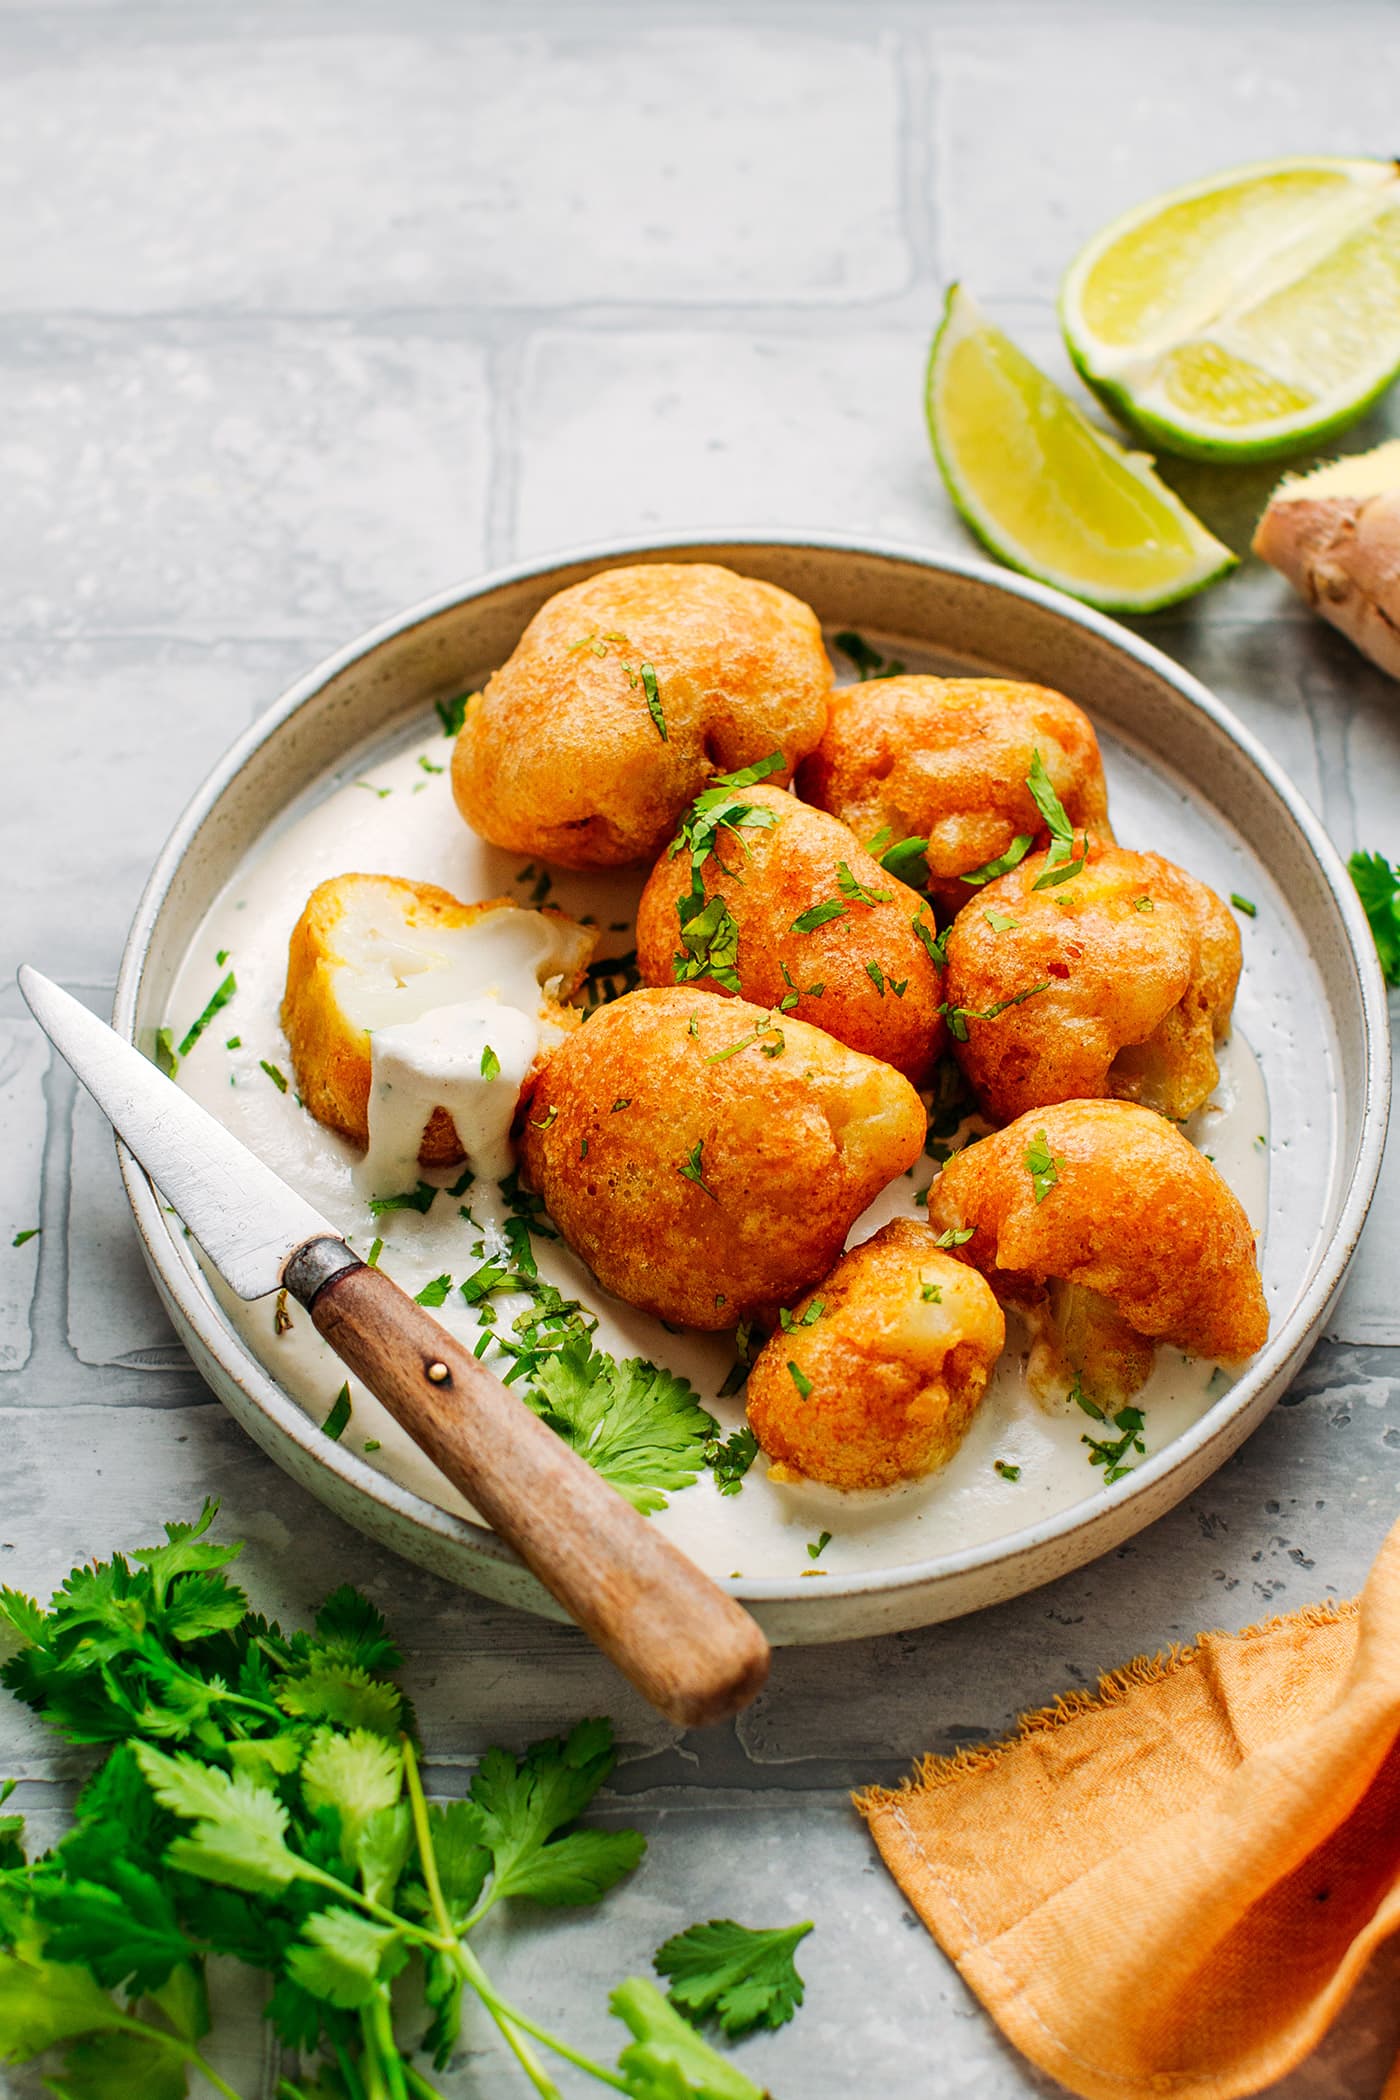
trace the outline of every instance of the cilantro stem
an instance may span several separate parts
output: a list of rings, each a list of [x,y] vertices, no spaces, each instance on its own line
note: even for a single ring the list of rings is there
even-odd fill
[[[364,2046],[361,2059],[365,2074],[365,2100],[392,2100],[380,2061],[372,2017],[372,2007],[367,2005],[360,2009],[360,2028]]]
[[[404,2072],[410,2093],[418,2100],[443,2100],[441,2093],[410,2063],[405,2062]]]
[[[367,2042],[374,2051],[383,2079],[383,2087],[387,2100],[409,2100],[403,2073],[403,2062],[395,2042],[387,1987],[382,1987],[373,2000],[362,2010],[362,2026]]]

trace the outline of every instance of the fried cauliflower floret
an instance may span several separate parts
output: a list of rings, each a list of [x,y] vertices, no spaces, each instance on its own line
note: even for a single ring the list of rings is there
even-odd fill
[[[368,1140],[372,1067],[371,1032],[409,1024],[436,1010],[494,990],[507,999],[511,987],[525,981],[540,1028],[539,1064],[557,1041],[579,1025],[580,1012],[561,1003],[577,989],[597,943],[597,934],[553,910],[526,910],[507,897],[467,905],[437,886],[381,875],[350,873],[323,882],[313,891],[291,935],[282,1018],[303,1103],[315,1118],[363,1144]],[[423,1164],[451,1164],[464,1156],[451,1116],[439,1105],[425,1125],[419,1157]]]
[[[645,886],[637,917],[637,960],[646,984],[689,982],[798,1015],[851,1047],[892,1064],[916,1083],[924,1080],[944,1042],[941,978],[928,952],[936,930],[923,898],[884,870],[839,820],[800,802],[788,792],[761,785],[710,788],[693,807]]]
[[[1083,870],[1053,887],[1036,888],[1047,871],[1047,856],[1037,855],[990,884],[962,909],[948,935],[944,997],[954,1012],[954,1051],[986,1115],[1003,1122],[1051,1102],[1111,1097],[1134,1101],[1182,1122],[1204,1103],[1219,1078],[1213,1046],[1227,1031],[1241,964],[1240,934],[1228,907],[1210,889],[1162,857],[1089,841]]]
[[[1082,711],[1063,695],[1045,687],[1001,680],[914,675],[868,681],[833,693],[829,722],[817,750],[799,769],[798,790],[804,798],[837,815],[863,840],[887,829],[896,842],[908,837],[928,838],[929,893],[948,909],[957,910],[971,893],[960,878],[1006,853],[1018,836],[1046,837],[1045,823],[1025,784],[1037,749],[1070,822],[1110,840],[1106,788],[1095,731]]]
[[[1005,1340],[1005,1320],[991,1290],[977,1272],[938,1249],[935,1233],[919,1222],[898,1219],[843,1256],[826,1279],[792,1311],[790,1327],[774,1333],[752,1366],[747,1387],[748,1419],[778,1479],[811,1478],[842,1489],[881,1488],[921,1477],[948,1462],[968,1429]]]
[[[549,1058],[524,1123],[522,1169],[563,1234],[607,1289],[627,1302],[673,1323],[717,1331],[789,1303],[830,1269],[852,1224],[880,1188],[910,1167],[922,1150],[926,1121],[917,1093],[901,1075],[801,1021],[689,988],[635,990],[599,1010]]]
[[[1171,1124],[1151,1110],[1121,1101],[1071,1101],[1036,1110],[952,1157],[929,1191],[929,1222],[936,1232],[974,1230],[956,1253],[981,1271],[1001,1300],[1026,1309],[1038,1334],[1030,1365],[1032,1388],[1043,1395],[1066,1392],[1077,1379],[1086,1394],[1102,1403],[1128,1398],[1150,1375],[1156,1343],[1168,1342],[1190,1356],[1234,1362],[1252,1356],[1267,1339],[1268,1321],[1250,1224],[1237,1198],[1214,1168]]]
[[[532,619],[508,661],[470,703],[453,753],[452,782],[458,809],[474,831],[498,845],[580,869],[650,861],[668,840],[682,812],[714,772],[739,769],[779,751],[785,757],[779,784],[816,744],[825,725],[832,674],[814,613],[787,592],[712,564],[646,564],[604,571],[553,596]]]

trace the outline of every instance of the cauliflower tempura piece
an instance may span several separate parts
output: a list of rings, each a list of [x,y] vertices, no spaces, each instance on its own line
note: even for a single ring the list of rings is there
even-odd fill
[[[462,1044],[475,1026],[483,1036],[469,1060],[478,1083],[489,1077],[492,1058],[502,1068],[493,1078],[513,1093],[498,1105],[507,1128],[517,1099],[551,1045],[579,1024],[580,1012],[561,1003],[578,987],[598,936],[556,911],[523,909],[508,897],[467,905],[436,886],[382,875],[345,874],[319,884],[291,935],[282,1015],[303,1104],[320,1121],[365,1145],[374,1119],[375,1057],[398,1041],[425,1066],[435,1059],[449,1087],[454,1043]],[[425,1099],[413,1155],[424,1164],[450,1164],[464,1157],[464,1137],[441,1102]],[[512,1075],[507,1046],[518,1047],[524,1069]],[[446,1027],[435,1030],[432,1018],[446,1016]],[[381,1071],[380,1088],[395,1081]]]
[[[974,1229],[956,1253],[983,1273],[1000,1299],[1025,1309],[1038,1333],[1030,1364],[1032,1388],[1044,1397],[1067,1392],[1075,1382],[1102,1405],[1131,1397],[1151,1372],[1156,1343],[1166,1341],[1192,1356],[1235,1363],[1256,1353],[1267,1337],[1268,1319],[1249,1222],[1238,1200],[1210,1162],[1158,1113],[1120,1101],[1069,1101],[1034,1111],[953,1156],[929,1191],[929,1221],[936,1231]]]
[[[675,1323],[718,1331],[791,1302],[830,1268],[852,1224],[879,1189],[919,1158],[927,1123],[918,1095],[903,1076],[800,1021],[733,999],[682,987],[637,990],[596,1011],[546,1064],[524,1123],[523,1170],[563,1234],[607,1289],[634,1306]]]
[[[1036,855],[982,890],[961,911],[947,937],[944,996],[953,1013],[954,1050],[987,1115],[1000,1122],[1054,1102],[1110,1096],[1139,1102],[1181,1122],[1204,1103],[1219,1077],[1213,1047],[1227,1030],[1241,966],[1240,934],[1228,907],[1210,889],[1162,857],[1091,841],[1083,869],[1056,886],[1037,888],[1047,872],[1046,856]]]
[[[965,1435],[1005,1341],[1005,1320],[991,1290],[977,1272],[939,1249],[934,1231],[911,1220],[896,1220],[843,1256],[823,1283],[797,1306],[755,1359],[746,1388],[749,1419],[777,1479],[811,1478],[842,1489],[880,1488],[921,1477],[948,1462]]]
[[[881,867],[840,821],[768,785],[719,783],[702,794],[646,884],[637,917],[637,959],[645,982],[655,986],[687,981],[800,1016],[851,1047],[889,1062],[918,1084],[944,1045],[941,979],[929,952],[937,931],[923,898]]]
[[[458,809],[476,832],[496,844],[580,870],[650,860],[663,848],[683,811],[714,772],[738,769],[779,751],[785,756],[779,784],[815,745],[825,725],[832,674],[814,613],[791,594],[711,563],[643,565],[606,570],[553,596],[532,619],[508,661],[470,702],[454,751],[451,779]]]
[[[911,675],[870,680],[833,693],[828,727],[815,753],[800,766],[797,785],[803,797],[840,817],[862,840],[887,830],[895,843],[912,836],[928,839],[929,894],[955,912],[974,891],[959,879],[1006,854],[1018,837],[1044,840],[1047,828],[1025,783],[1037,750],[1071,824],[1111,840],[1102,762],[1092,725],[1076,704],[1052,689],[1012,681]]]

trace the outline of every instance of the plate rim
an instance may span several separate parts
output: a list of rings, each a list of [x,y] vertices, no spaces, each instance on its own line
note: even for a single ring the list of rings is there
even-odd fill
[[[417,626],[496,591],[590,563],[610,566],[634,556],[693,558],[707,551],[779,548],[895,562],[961,578],[1033,604],[1087,631],[1171,685],[1238,748],[1286,808],[1323,875],[1341,919],[1359,991],[1363,1075],[1355,1163],[1333,1228],[1288,1318],[1235,1382],[1196,1422],[1147,1460],[1108,1505],[1093,1494],[1003,1537],[886,1569],[845,1573],[814,1589],[799,1576],[715,1577],[740,1602],[796,1609],[813,1618],[838,1599],[899,1594],[1014,1565],[1114,1512],[1121,1539],[1154,1519],[1122,1523],[1177,1470],[1200,1467],[1219,1440],[1230,1446],[1199,1474],[1206,1478],[1243,1439],[1233,1433],[1252,1409],[1262,1419],[1267,1391],[1316,1335],[1341,1287],[1377,1186],[1389,1119],[1391,1080],[1388,998],[1371,931],[1341,855],[1314,811],[1267,749],[1201,679],[1117,620],[1033,579],[971,556],[931,550],[896,539],[777,527],[746,526],[630,535],[523,558],[448,587],[379,622],[316,663],[282,692],[227,748],[188,800],[150,869],[124,945],[113,1000],[113,1027],[134,1043],[137,1006],[159,913],[196,834],[252,756],[335,677]],[[373,1468],[352,1450],[330,1442],[227,1322],[211,1288],[168,1227],[158,1194],[137,1161],[118,1140],[119,1164],[145,1257],[168,1308],[270,1424],[288,1436],[308,1463],[418,1530],[504,1567],[522,1567],[512,1549],[486,1526],[447,1511]]]

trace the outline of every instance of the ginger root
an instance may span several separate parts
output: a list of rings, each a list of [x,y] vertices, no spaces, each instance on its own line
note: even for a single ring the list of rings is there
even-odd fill
[[[1400,678],[1400,438],[1370,451],[1331,462],[1304,476],[1286,478],[1272,496],[1254,536],[1253,551],[1280,571],[1309,604],[1391,677]]]

